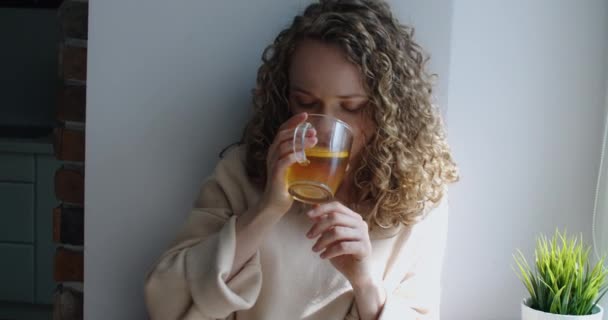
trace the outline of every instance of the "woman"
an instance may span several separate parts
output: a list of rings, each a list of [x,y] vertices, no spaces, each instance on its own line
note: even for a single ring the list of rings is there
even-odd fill
[[[253,96],[254,115],[245,130],[241,145],[228,151],[202,189],[196,206],[176,240],[149,273],[145,288],[146,303],[152,319],[410,319],[439,318],[440,275],[447,230],[447,184],[457,181],[458,175],[447,144],[439,113],[431,103],[431,82],[425,71],[426,58],[412,38],[413,30],[398,23],[384,2],[370,0],[328,1],[312,4],[265,50]],[[294,202],[286,189],[285,172],[296,161],[292,151],[293,129],[313,113],[326,114],[345,121],[354,129],[354,139],[348,171],[332,202],[310,207]],[[313,130],[306,140],[311,147],[318,141]]]

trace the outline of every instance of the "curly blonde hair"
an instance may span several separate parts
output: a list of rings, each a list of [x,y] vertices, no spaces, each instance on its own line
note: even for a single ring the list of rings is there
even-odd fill
[[[246,147],[247,172],[253,180],[263,184],[266,179],[266,155],[280,125],[291,116],[288,96],[289,84],[288,71],[291,57],[297,42],[305,38],[310,38],[336,44],[346,53],[348,59],[358,67],[365,79],[366,90],[370,96],[370,115],[377,128],[369,144],[362,151],[361,164],[355,171],[355,182],[359,203],[369,202],[373,209],[362,216],[372,226],[387,228],[400,224],[411,225],[416,223],[429,206],[434,206],[442,199],[446,184],[458,181],[458,172],[447,143],[440,113],[432,103],[432,77],[426,71],[427,58],[422,49],[413,39],[414,29],[401,24],[393,17],[388,5],[384,1],[361,0],[322,0],[308,6],[302,14],[295,17],[290,27],[280,32],[272,44],[265,49],[262,56],[262,64],[258,71],[256,87],[253,91],[253,116],[245,129],[242,140]]]

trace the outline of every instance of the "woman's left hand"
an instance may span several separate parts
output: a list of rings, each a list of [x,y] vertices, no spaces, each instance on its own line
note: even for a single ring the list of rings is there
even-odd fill
[[[329,259],[333,266],[347,278],[353,287],[369,281],[371,274],[369,259],[371,255],[372,248],[369,236],[368,224],[363,220],[361,216],[337,201],[324,204],[316,205],[306,214],[312,219],[314,223],[306,237],[313,239],[319,236],[312,250],[316,252],[321,252],[320,257],[324,259]]]

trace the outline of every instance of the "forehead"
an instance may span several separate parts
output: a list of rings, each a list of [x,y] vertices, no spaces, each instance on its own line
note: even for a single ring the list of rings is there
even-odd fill
[[[292,56],[289,71],[290,84],[317,94],[334,95],[344,95],[358,93],[365,93],[362,75],[357,66],[349,61],[346,55],[341,48],[337,45],[311,39],[306,39],[298,42]]]

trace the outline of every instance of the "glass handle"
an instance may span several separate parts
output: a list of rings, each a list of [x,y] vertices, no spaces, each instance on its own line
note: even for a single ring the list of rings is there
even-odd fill
[[[305,144],[306,134],[308,130],[312,127],[311,123],[307,122],[299,124],[296,128],[294,132],[293,141],[293,151],[296,157],[296,161],[301,164],[308,164],[308,161],[306,157],[305,150]]]

